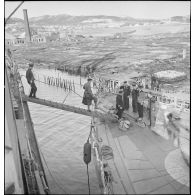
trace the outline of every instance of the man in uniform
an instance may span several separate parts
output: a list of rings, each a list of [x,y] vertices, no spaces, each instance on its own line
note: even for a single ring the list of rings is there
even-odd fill
[[[123,96],[124,106],[124,110],[128,110],[129,108],[129,99],[130,91],[130,87],[127,83],[127,81],[124,81]]]
[[[137,113],[137,101],[139,92],[136,86],[136,83],[133,83],[132,86],[133,87],[132,92],[132,104],[133,112],[136,113]]]
[[[31,89],[29,97],[31,97],[36,98],[36,94],[37,88],[34,81],[35,79],[33,74],[32,71],[34,64],[33,63],[29,63],[29,67],[27,71],[26,72],[26,78],[28,83],[31,87]]]
[[[143,87],[141,84],[139,87],[139,93],[137,102],[137,106],[139,118],[140,122],[143,118],[143,106],[145,98],[145,94],[142,89],[143,89]]]
[[[95,104],[95,109],[97,109],[97,98],[93,95],[91,87],[91,84],[92,78],[89,77],[87,80],[88,82],[84,84],[83,88],[85,91],[84,90],[84,94],[83,98],[82,103],[88,106],[88,111],[92,111],[90,109],[90,106],[92,102],[93,99]]]
[[[119,91],[116,97],[116,106],[118,119],[121,119],[124,109],[123,98],[123,89],[119,89]]]

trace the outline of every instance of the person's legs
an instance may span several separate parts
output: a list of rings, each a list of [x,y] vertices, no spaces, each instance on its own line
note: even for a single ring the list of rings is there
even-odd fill
[[[126,100],[126,110],[130,109],[129,108],[129,97],[127,97]]]
[[[132,99],[132,104],[133,112],[135,112],[135,109],[133,100]]]
[[[140,104],[141,103],[137,102],[137,108],[139,117],[139,119],[141,115]]]
[[[97,97],[93,96],[93,99],[95,104],[95,108],[97,108]]]
[[[37,88],[35,84],[34,85],[34,97],[36,97]]]
[[[117,116],[118,114],[118,119],[121,119],[122,115],[122,110],[120,109],[118,109]]]
[[[136,113],[137,113],[137,104],[136,100],[132,100],[133,112]]]
[[[36,97],[36,94],[37,88],[34,82],[31,84],[32,90],[32,97]]]
[[[125,95],[123,99],[124,103],[124,110],[127,110],[127,101]]]
[[[33,92],[33,88],[31,84],[30,87],[31,85],[31,90],[29,96],[30,97],[32,97]]]
[[[143,105],[140,104],[140,118],[143,118]]]
[[[143,118],[143,105],[141,105],[138,101],[137,106],[138,110],[139,120],[142,120]]]

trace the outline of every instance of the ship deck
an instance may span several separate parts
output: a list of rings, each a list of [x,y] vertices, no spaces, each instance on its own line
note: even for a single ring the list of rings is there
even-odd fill
[[[170,140],[166,140],[160,136],[151,131],[149,127],[142,128],[135,124],[127,131],[121,131],[117,123],[105,123],[98,120],[96,123],[98,137],[103,139],[99,146],[108,145],[112,147],[114,155],[114,158],[107,161],[110,167],[114,178],[113,187],[114,194],[190,194],[189,181],[189,168],[184,161],[181,154],[180,149],[176,148]]]

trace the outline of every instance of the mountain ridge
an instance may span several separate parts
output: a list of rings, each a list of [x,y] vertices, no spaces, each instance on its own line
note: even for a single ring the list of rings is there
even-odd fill
[[[106,23],[113,22],[120,23],[118,22],[124,23],[131,24],[147,22],[159,22],[163,20],[157,19],[139,19],[128,16],[124,17],[114,16],[101,15],[97,15],[83,16],[84,15],[78,16],[74,16],[66,14],[60,14],[58,15],[46,15],[35,17],[33,17],[29,18],[29,20],[30,24],[39,25],[77,25],[87,23]],[[170,18],[168,18],[172,21],[183,22],[185,21],[190,22],[190,16],[188,15],[186,16],[174,16]],[[20,23],[24,23],[24,20],[19,18],[11,18],[8,22],[8,24]]]

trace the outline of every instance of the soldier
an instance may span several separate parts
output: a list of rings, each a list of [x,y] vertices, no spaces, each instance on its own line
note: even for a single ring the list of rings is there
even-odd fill
[[[141,84],[139,87],[139,94],[137,102],[137,106],[139,118],[140,122],[143,118],[143,106],[145,98],[145,94],[142,90],[143,86]]]
[[[83,89],[85,90],[84,93],[82,103],[88,106],[88,111],[92,111],[90,110],[90,106],[92,102],[93,99],[95,104],[95,109],[97,109],[97,98],[93,95],[91,87],[91,84],[92,78],[89,77],[87,80],[88,82],[84,84]]]
[[[121,119],[124,109],[123,98],[123,89],[120,89],[116,97],[116,106],[118,119]]]
[[[31,97],[36,98],[36,94],[37,88],[34,81],[35,79],[33,74],[32,71],[34,64],[33,63],[29,63],[29,67],[27,71],[26,72],[26,78],[28,83],[31,87],[31,89],[29,97]]]
[[[132,104],[133,112],[136,113],[137,113],[137,101],[139,92],[136,86],[136,83],[133,83],[132,86],[133,87],[132,92]]]
[[[130,92],[130,87],[127,83],[127,81],[124,81],[124,86],[123,90],[124,88],[123,94],[124,108],[124,110],[128,110],[129,108],[129,97],[131,90]]]

